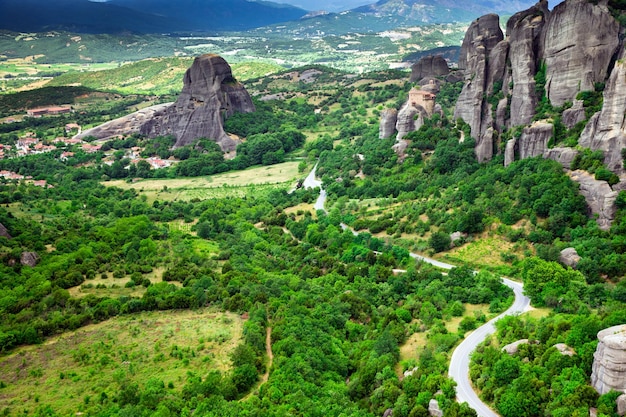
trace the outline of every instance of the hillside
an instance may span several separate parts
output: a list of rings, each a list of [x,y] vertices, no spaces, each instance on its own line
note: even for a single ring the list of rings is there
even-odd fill
[[[461,24],[401,29],[393,33],[298,39],[249,33],[255,39],[273,39],[257,50],[272,58],[281,50],[281,67],[248,61],[230,72],[225,60],[244,61],[249,52],[202,56],[186,78],[182,100],[166,121],[199,108],[217,114],[237,151],[224,153],[212,137],[192,138],[176,148],[177,137],[119,133],[107,139],[74,135],[118,117],[139,118],[135,110],[175,98],[121,92],[169,92],[188,63],[187,57],[152,58],[93,73],[66,73],[50,82],[63,85],[1,96],[3,116],[17,118],[0,125],[0,410],[6,415],[181,416],[275,416],[426,417],[438,411],[445,417],[477,417],[468,404],[460,404],[448,368],[453,351],[479,326],[506,310],[515,297],[500,277],[516,279],[532,302],[528,311],[498,320],[495,333],[474,350],[468,376],[481,399],[504,417],[567,416],[618,417],[626,376],[618,359],[625,355],[623,338],[602,348],[597,332],[626,322],[626,130],[624,11],[620,1],[567,0],[550,11],[544,1],[512,16],[504,34],[498,17],[490,14],[471,22],[458,50],[437,49],[459,56],[457,69],[441,57],[425,56],[409,71],[376,67],[374,55],[384,62],[419,52],[414,35],[453,36]],[[18,114],[40,94],[48,105],[71,103],[74,111],[33,118]],[[243,36],[195,39],[197,52],[246,45]],[[457,266],[445,271],[421,260],[420,255]],[[255,112],[233,112],[247,100],[251,95]],[[351,63],[319,65],[349,55]],[[308,188],[308,175],[318,178],[321,188]],[[597,389],[608,378],[614,391]],[[598,376],[598,363],[610,370]],[[309,44],[319,49],[301,52]]]

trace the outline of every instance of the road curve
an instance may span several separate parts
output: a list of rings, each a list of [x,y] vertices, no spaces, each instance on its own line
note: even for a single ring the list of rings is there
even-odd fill
[[[515,299],[512,306],[503,313],[478,328],[468,335],[455,349],[451,358],[448,375],[457,383],[456,391],[458,403],[467,402],[470,407],[476,411],[479,417],[497,417],[500,416],[484,403],[480,399],[473,389],[469,376],[469,366],[471,354],[484,339],[495,332],[495,322],[506,316],[522,313],[530,309],[530,299],[523,294],[523,285],[519,283],[503,277],[503,283],[514,291]],[[325,210],[324,206],[326,199],[326,191],[321,189],[321,181],[316,180],[315,175],[317,163],[305,180],[303,185],[307,188],[320,187],[320,194],[314,206],[316,210]],[[416,254],[410,253],[411,258],[425,262],[443,269],[451,269],[455,266]]]
[[[449,375],[457,384],[456,390],[458,402],[467,402],[470,407],[474,409],[479,417],[497,417],[499,415],[481,401],[476,393],[473,389],[469,376],[470,355],[485,338],[495,332],[495,322],[508,315],[518,314],[527,311],[530,307],[530,299],[523,294],[523,285],[519,283],[503,277],[503,283],[513,289],[515,296],[515,300],[512,306],[503,313],[472,332],[462,342],[454,351],[450,362]]]

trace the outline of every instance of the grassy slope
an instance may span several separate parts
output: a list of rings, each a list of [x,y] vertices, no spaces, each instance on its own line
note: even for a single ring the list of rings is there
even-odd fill
[[[162,379],[167,386],[171,381],[174,391],[179,391],[185,381],[188,372],[216,370],[227,371],[230,366],[228,355],[241,340],[243,320],[233,313],[221,313],[205,309],[197,311],[152,312],[120,317],[98,324],[88,326],[72,333],[66,333],[39,346],[24,347],[0,359],[0,380],[8,385],[0,391],[0,409],[9,408],[34,411],[38,406],[49,404],[61,415],[68,415],[80,412],[85,401],[98,401],[103,392],[110,398],[115,397],[123,385],[137,383],[142,386],[151,378]]]

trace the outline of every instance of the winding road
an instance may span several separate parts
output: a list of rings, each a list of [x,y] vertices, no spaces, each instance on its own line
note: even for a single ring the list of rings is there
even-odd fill
[[[476,411],[479,417],[497,417],[500,416],[486,404],[482,402],[473,389],[469,376],[470,356],[479,344],[487,337],[495,332],[495,322],[506,316],[522,313],[530,309],[530,299],[523,294],[523,284],[502,277],[503,283],[514,291],[515,299],[511,307],[501,314],[470,333],[456,348],[452,354],[448,374],[457,384],[456,390],[458,402],[465,402]],[[325,210],[324,206],[327,198],[326,191],[321,188],[321,182],[315,178],[317,163],[303,183],[305,188],[311,188],[320,187],[320,194],[314,206],[316,210]],[[416,254],[410,253],[411,258],[425,262],[443,269],[451,269],[455,266]]]

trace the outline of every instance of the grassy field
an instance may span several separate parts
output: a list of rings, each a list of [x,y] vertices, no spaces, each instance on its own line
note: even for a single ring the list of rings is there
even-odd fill
[[[256,192],[262,192],[277,188],[284,189],[291,188],[297,179],[302,175],[298,173],[298,160],[269,166],[255,167],[241,171],[229,172],[206,177],[181,178],[173,179],[150,179],[129,183],[123,180],[104,182],[105,186],[114,186],[124,189],[132,188],[147,196],[149,202],[156,200],[166,201],[177,200],[188,201],[195,198],[201,199],[222,198],[232,196],[240,197]]]
[[[185,383],[188,372],[205,374],[209,370],[227,371],[230,366],[228,355],[241,340],[243,320],[237,315],[205,309],[197,311],[152,312],[116,318],[102,323],[88,326],[72,333],[67,333],[48,341],[42,345],[22,348],[10,355],[0,358],[0,380],[5,386],[0,392],[0,409],[10,408],[15,412],[32,414],[38,406],[49,404],[61,415],[76,415],[85,409],[90,401],[98,401],[104,397],[112,399],[118,394],[120,388],[132,383],[143,385],[152,378],[163,381],[167,390],[179,391]]]

